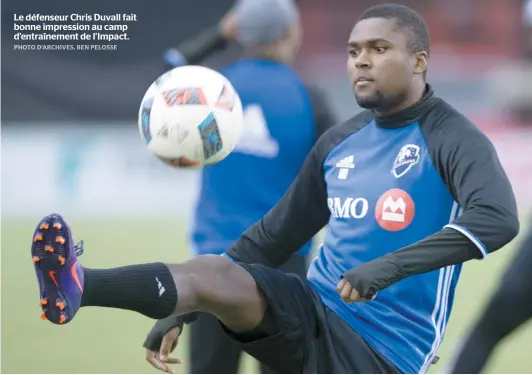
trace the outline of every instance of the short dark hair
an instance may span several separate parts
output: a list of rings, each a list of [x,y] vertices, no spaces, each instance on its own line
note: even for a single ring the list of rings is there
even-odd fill
[[[373,6],[365,10],[357,21],[357,23],[362,20],[373,18],[378,18],[395,19],[399,27],[400,28],[409,33],[408,46],[412,53],[416,52],[425,51],[430,55],[430,38],[428,28],[423,18],[413,9],[404,5],[390,3],[386,3]]]

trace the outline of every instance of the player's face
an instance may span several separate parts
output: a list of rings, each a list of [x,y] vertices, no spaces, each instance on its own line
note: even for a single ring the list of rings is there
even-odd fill
[[[389,110],[401,104],[408,96],[409,91],[413,84],[413,80],[416,73],[416,55],[410,52],[407,43],[407,35],[398,28],[395,19],[372,18],[358,22],[351,32],[348,44],[348,54],[347,67],[348,75],[358,103],[362,108],[370,108],[383,111]]]

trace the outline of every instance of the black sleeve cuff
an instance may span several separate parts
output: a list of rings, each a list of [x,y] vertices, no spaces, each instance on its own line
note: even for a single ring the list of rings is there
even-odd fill
[[[375,296],[377,292],[391,285],[399,280],[404,273],[399,264],[390,256],[385,256],[383,257],[349,270],[345,272],[343,276],[359,294],[362,297],[369,300]]]

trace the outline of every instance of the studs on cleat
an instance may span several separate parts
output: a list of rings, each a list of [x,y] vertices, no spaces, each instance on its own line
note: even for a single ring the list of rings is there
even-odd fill
[[[61,256],[57,256],[59,257],[57,258],[61,265],[64,265],[65,263],[65,258]]]
[[[48,304],[48,301],[45,299],[41,299],[40,301],[40,305],[43,306],[44,306]]]
[[[64,310],[65,307],[63,302],[62,302],[58,300],[56,303],[56,308],[57,306],[60,310]]]
[[[41,223],[40,229],[43,230],[47,230],[49,229],[49,225],[47,223],[43,223],[42,225]]]
[[[65,239],[61,236],[57,236],[56,238],[56,242],[62,244],[62,246],[65,242]]]
[[[40,315],[41,320],[46,320],[46,316],[44,310]]]
[[[66,320],[66,316],[63,314],[60,315],[59,324],[63,324]]]
[[[44,250],[48,252],[54,253],[53,252],[55,251],[53,247],[49,245],[46,245]]]
[[[40,261],[40,257],[36,256],[34,256],[32,260],[32,261],[34,264]]]
[[[33,242],[34,240],[34,242],[41,241],[43,240],[42,234],[38,233],[34,236]]]
[[[63,227],[62,226],[59,222],[55,222],[53,225],[53,229],[54,228],[58,230],[59,230]]]

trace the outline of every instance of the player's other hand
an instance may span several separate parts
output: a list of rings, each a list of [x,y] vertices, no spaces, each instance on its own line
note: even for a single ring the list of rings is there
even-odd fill
[[[179,338],[181,331],[181,327],[174,327],[167,332],[163,337],[161,345],[158,351],[146,350],[146,359],[151,365],[157,369],[167,373],[174,373],[173,369],[168,365],[173,364],[181,364],[181,361],[177,358],[171,358],[170,355],[174,350],[177,347]]]
[[[343,301],[347,303],[358,302],[368,302],[376,298],[376,294],[369,300],[360,296],[357,290],[351,285],[347,279],[342,278],[337,286],[337,290],[341,297]]]

